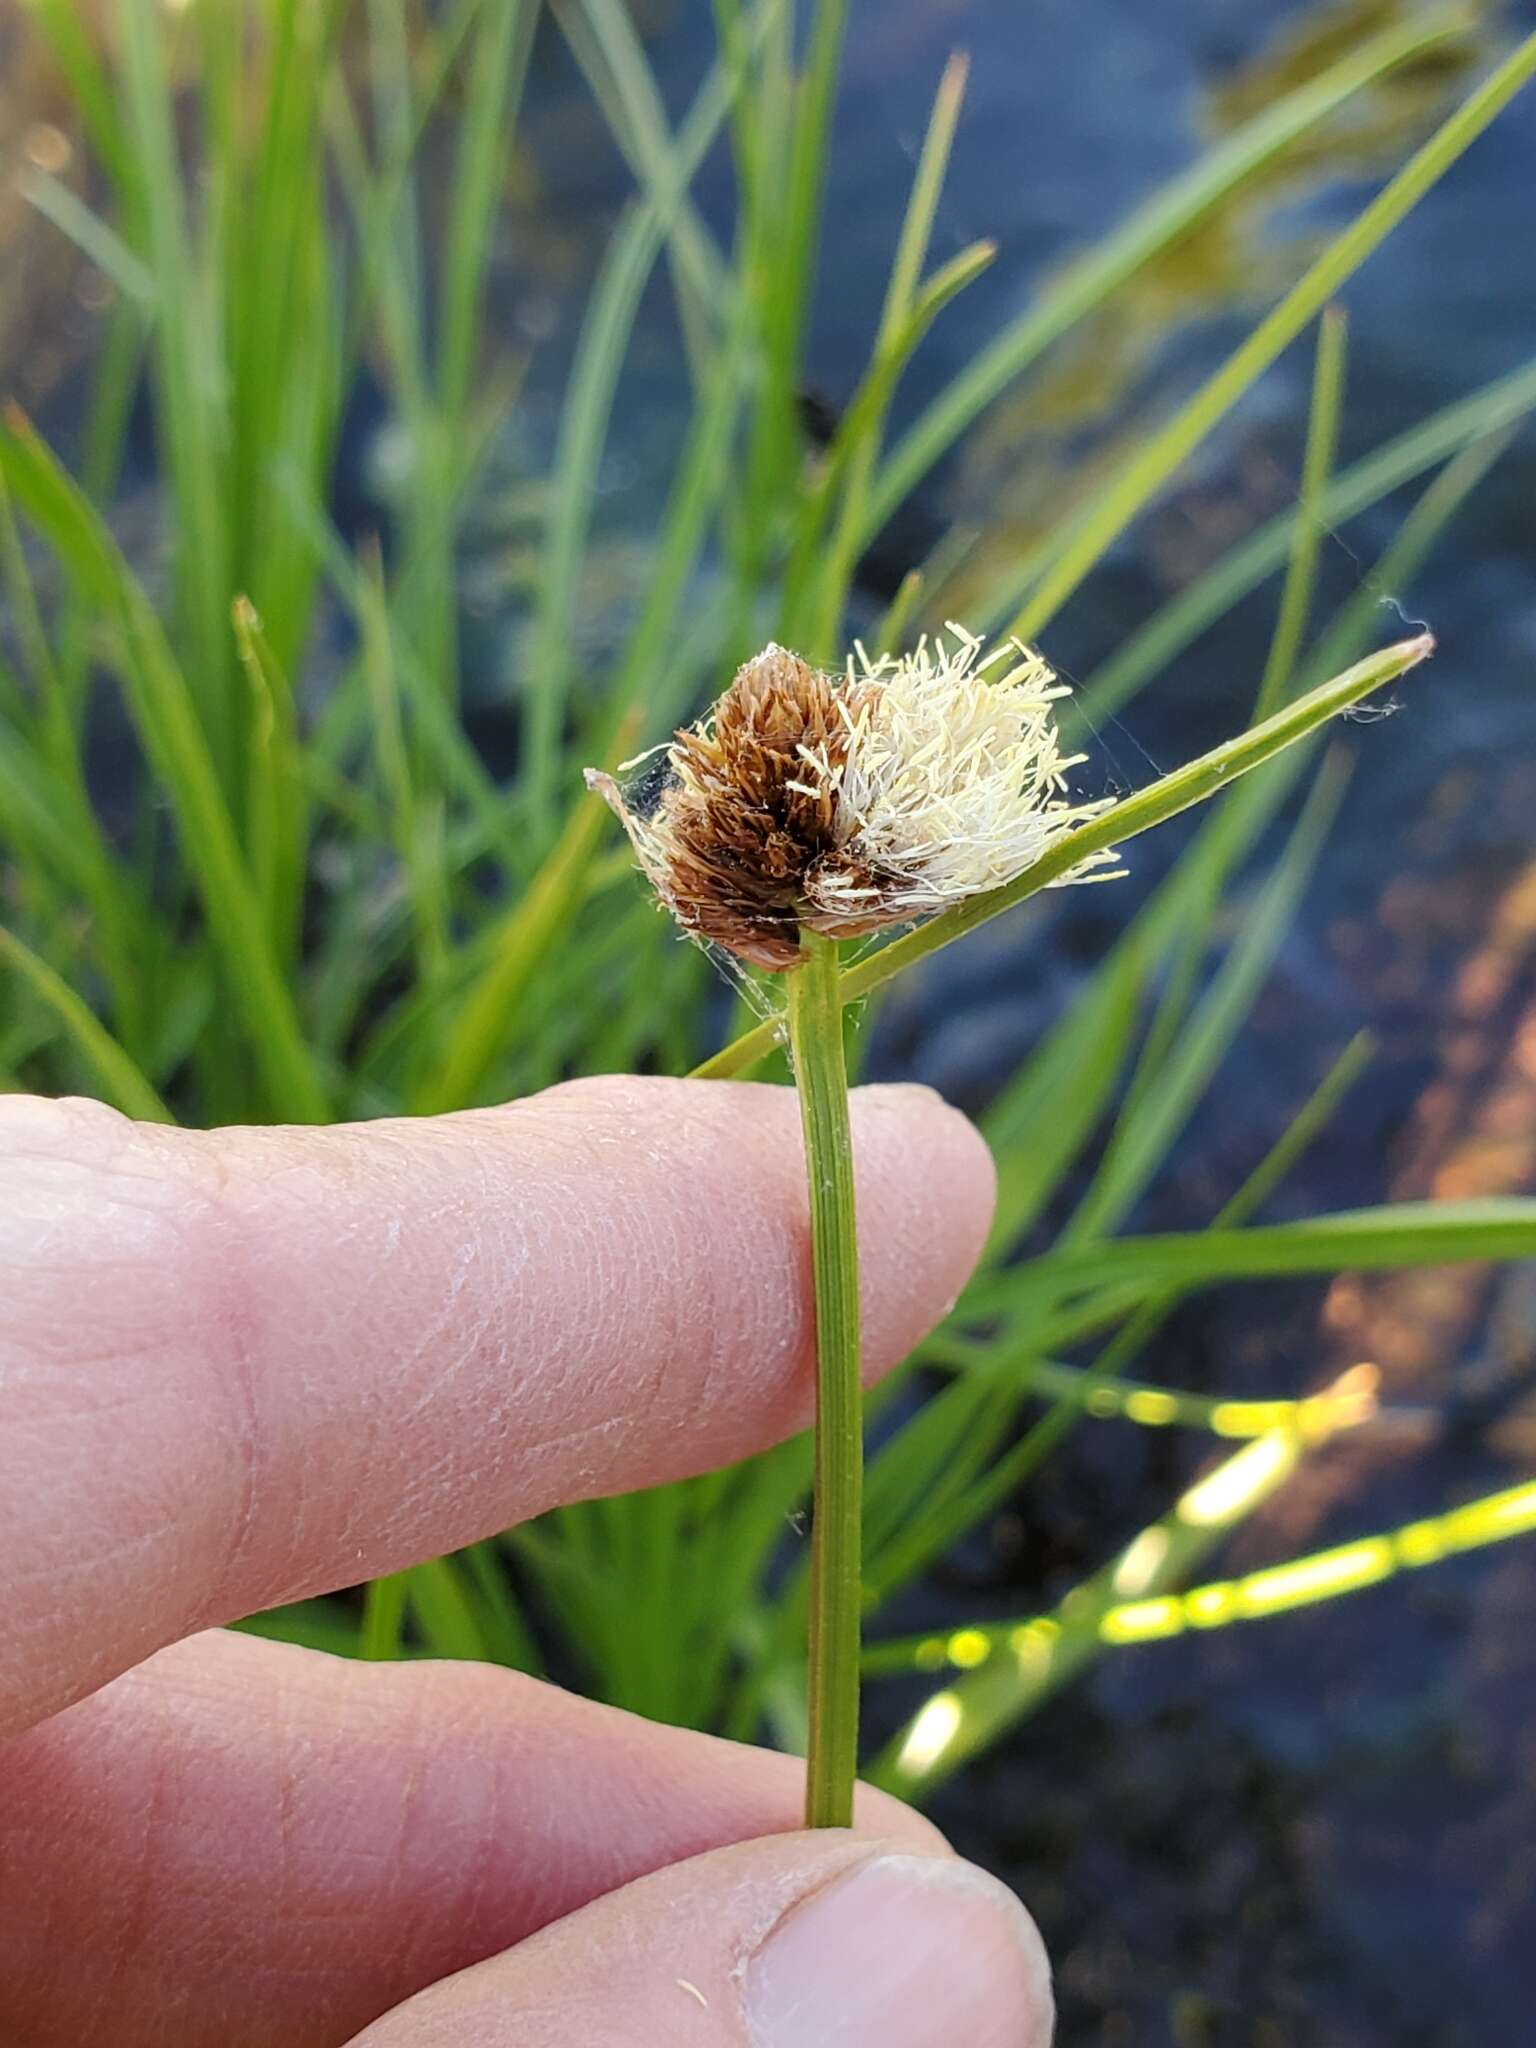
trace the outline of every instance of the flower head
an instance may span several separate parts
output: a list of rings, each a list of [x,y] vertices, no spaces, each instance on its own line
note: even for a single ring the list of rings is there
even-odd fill
[[[871,661],[859,647],[841,677],[828,676],[774,644],[744,665],[707,717],[666,746],[661,774],[626,798],[611,778],[588,770],[588,780],[616,810],[657,893],[686,929],[768,969],[786,969],[798,960],[800,925],[828,934],[855,935],[930,915],[948,904],[1005,885],[1102,807],[1069,802],[1065,772],[1082,757],[1062,757],[1051,706],[1066,693],[1040,655],[1015,640],[983,658],[981,641],[954,625],[907,657]],[[1092,853],[1061,879],[1082,880],[1114,857]]]

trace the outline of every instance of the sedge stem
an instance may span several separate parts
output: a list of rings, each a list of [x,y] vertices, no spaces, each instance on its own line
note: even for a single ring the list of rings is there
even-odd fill
[[[789,1036],[802,1116],[810,1201],[817,1342],[816,1407],[808,1672],[807,1827],[851,1826],[856,1773],[859,1707],[863,1450],[858,1271],[853,1166],[836,942],[806,931],[801,964],[786,975]]]

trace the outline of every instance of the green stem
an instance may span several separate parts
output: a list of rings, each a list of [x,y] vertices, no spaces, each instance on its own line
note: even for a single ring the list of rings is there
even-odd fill
[[[817,1388],[808,1680],[807,1827],[851,1826],[857,1762],[859,1695],[863,1454],[858,1275],[854,1183],[836,943],[807,932],[803,939],[803,964],[786,977],[790,1041],[802,1113],[810,1202],[817,1333]]]
[[[408,1572],[400,1571],[369,1582],[365,1588],[364,1613],[359,1652],[365,1660],[390,1661],[399,1657],[408,1593]]]

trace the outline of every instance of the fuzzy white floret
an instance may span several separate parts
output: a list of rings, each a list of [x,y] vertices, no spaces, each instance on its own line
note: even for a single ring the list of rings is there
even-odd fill
[[[1011,881],[1097,806],[1073,807],[1066,799],[1066,770],[1082,758],[1061,755],[1052,706],[1067,692],[1038,653],[1014,641],[983,657],[979,639],[951,624],[948,635],[923,640],[910,656],[871,663],[860,647],[848,673],[849,745],[838,783],[837,838],[858,862],[881,876],[879,899],[897,915],[920,915]],[[829,877],[824,907],[856,912],[863,892]]]

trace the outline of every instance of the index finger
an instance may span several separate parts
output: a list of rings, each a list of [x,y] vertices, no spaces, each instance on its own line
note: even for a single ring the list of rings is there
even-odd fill
[[[813,1336],[804,1174],[795,1098],[785,1089],[647,1080],[577,1082],[505,1109],[315,1130],[277,1128],[188,1133],[132,1124],[97,1105],[10,1098],[0,1104],[0,1266],[8,1296],[0,1340],[0,1550],[11,1580],[0,1608],[0,1736],[16,1731],[192,1630],[399,1568],[559,1504],[687,1475],[742,1456],[804,1426],[811,1402]],[[853,1099],[868,1374],[888,1369],[944,1310],[971,1267],[991,1216],[991,1165],[973,1129],[924,1089],[862,1089]]]

